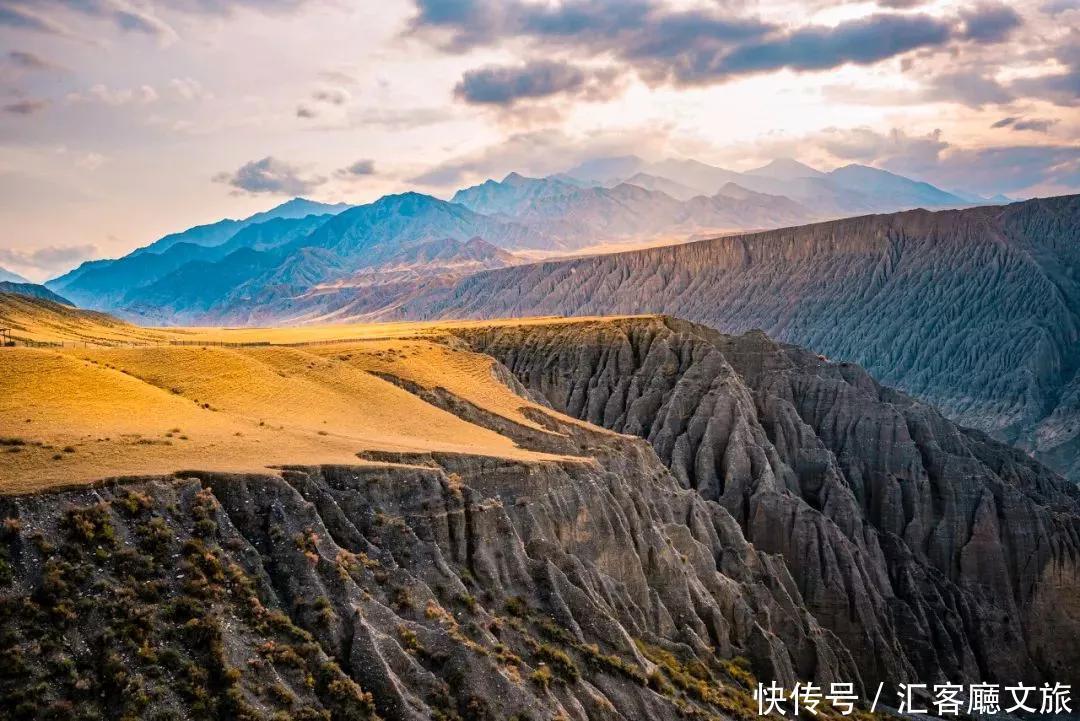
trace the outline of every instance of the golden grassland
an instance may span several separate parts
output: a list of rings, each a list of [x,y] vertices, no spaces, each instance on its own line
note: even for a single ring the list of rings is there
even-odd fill
[[[356,454],[368,450],[460,452],[521,460],[554,460],[558,458],[522,448],[506,437],[437,408],[383,377],[392,376],[428,389],[441,388],[484,409],[519,424],[543,430],[522,412],[535,404],[516,395],[493,376],[493,359],[444,342],[449,328],[460,323],[410,323],[235,329],[207,328],[150,329],[127,324],[105,315],[70,309],[47,302],[0,294],[0,327],[11,327],[15,336],[68,346],[0,348],[0,493],[19,493],[119,476],[165,474],[184,470],[261,471],[273,466],[330,463],[362,463]],[[270,343],[250,346],[165,345],[173,340],[213,343]],[[527,319],[493,323],[547,323],[562,319]]]

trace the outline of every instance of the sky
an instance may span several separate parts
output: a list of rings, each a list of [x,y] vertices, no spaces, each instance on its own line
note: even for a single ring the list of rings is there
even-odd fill
[[[167,233],[226,217],[244,217],[295,196],[359,203],[411,189],[448,198],[455,189],[514,171],[533,176],[559,172],[590,158],[633,153],[651,160],[685,156],[739,171],[790,156],[825,170],[850,163],[865,163],[954,190],[1018,198],[1080,192],[1080,0],[872,0],[378,0],[0,0],[0,266],[38,281],[53,277],[87,259],[122,255]]]

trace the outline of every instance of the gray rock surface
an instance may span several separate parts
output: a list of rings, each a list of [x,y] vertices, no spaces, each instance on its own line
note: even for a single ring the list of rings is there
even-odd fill
[[[857,365],[829,363],[802,349],[776,343],[757,331],[733,338],[694,324],[663,317],[539,326],[507,326],[457,332],[477,349],[501,360],[526,387],[542,394],[555,409],[614,430],[647,438],[682,485],[725,507],[758,550],[783,556],[809,611],[844,642],[867,680],[968,681],[1075,680],[1080,664],[1080,572],[1080,490],[1017,450],[949,421],[932,408],[877,383]]]

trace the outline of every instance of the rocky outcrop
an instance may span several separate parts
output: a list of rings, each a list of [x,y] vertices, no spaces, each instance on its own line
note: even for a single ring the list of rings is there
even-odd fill
[[[1080,619],[1074,610],[1080,594],[1080,491],[1019,451],[947,420],[934,409],[877,383],[857,365],[831,363],[807,351],[773,342],[758,331],[733,338],[694,324],[659,317],[543,325],[501,326],[456,331],[476,349],[498,358],[528,388],[543,395],[555,409],[598,425],[648,439],[681,485],[726,508],[758,551],[782,555],[808,611],[852,652],[866,681],[1075,681],[1080,662]]]
[[[0,592],[0,703],[18,718],[79,710],[80,718],[234,718],[359,719],[602,719],[751,718],[757,713],[750,695],[754,674],[790,685],[796,679],[859,680],[859,670],[839,639],[815,620],[783,561],[748,544],[738,522],[724,506],[682,486],[645,442],[540,412],[533,416],[548,432],[522,427],[439,390],[427,391],[397,381],[426,400],[566,460],[523,463],[475,456],[371,454],[355,466],[285,468],[279,475],[180,474],[174,478],[127,479],[79,489],[0,500],[3,537]]]
[[[594,315],[665,313],[736,333],[758,328],[775,338],[863,366],[879,381],[933,404],[951,418],[1030,451],[1063,474],[1080,481],[1080,282],[1080,196],[1072,195],[1013,204],[934,213],[922,210],[842,220],[661,248],[539,264],[476,274],[452,285],[405,292],[391,302],[368,296],[354,300],[353,312],[377,317],[434,318],[492,318],[544,315]]]

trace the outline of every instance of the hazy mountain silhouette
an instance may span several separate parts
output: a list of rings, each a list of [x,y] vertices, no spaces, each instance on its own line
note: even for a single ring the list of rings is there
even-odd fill
[[[690,159],[670,159],[649,163],[635,156],[595,160],[567,171],[567,175],[581,179],[589,179],[600,175],[607,183],[614,183],[640,175],[658,177],[706,195],[713,195],[726,184],[733,183],[757,192],[786,197],[814,210],[821,218],[872,212],[890,212],[917,207],[952,207],[989,201],[975,196],[961,197],[928,184],[864,165],[850,165],[825,173],[792,159],[777,159],[761,167],[745,172],[732,171]]]
[[[27,279],[15,273],[0,267],[0,282],[23,283],[30,283]]]

